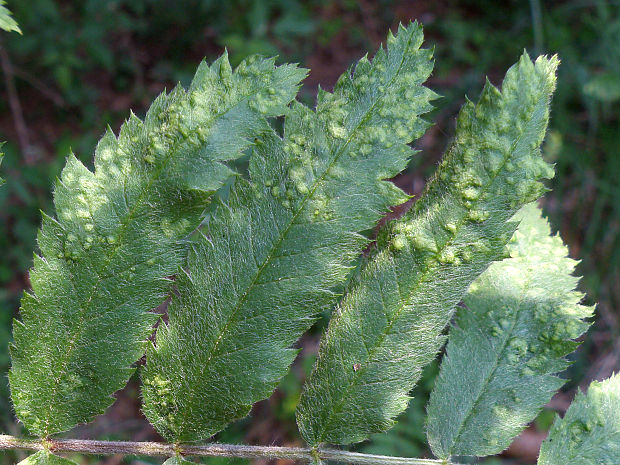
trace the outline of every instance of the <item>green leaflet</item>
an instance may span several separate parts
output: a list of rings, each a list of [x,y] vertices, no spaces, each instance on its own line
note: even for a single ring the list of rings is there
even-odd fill
[[[30,277],[33,290],[22,298],[21,321],[14,321],[14,344],[11,348],[12,366],[9,377],[16,415],[32,433],[45,437],[71,428],[78,423],[87,422],[113,402],[112,394],[123,386],[133,371],[129,366],[141,357],[157,316],[147,311],[160,304],[170,290],[171,282],[166,277],[176,273],[186,255],[185,236],[197,227],[209,196],[234,173],[223,162],[238,158],[253,138],[270,129],[265,117],[283,114],[306,71],[290,66],[275,67],[271,59],[250,58],[232,72],[225,55],[210,67],[202,62],[188,92],[179,87],[157,98],[147,113],[144,123],[133,114],[121,129],[118,139],[109,130],[96,147],[94,174],[71,155],[55,188],[56,220],[43,214],[43,225],[38,237],[41,256],[35,255]]]
[[[10,10],[4,6],[7,3],[3,0],[0,0],[0,28],[8,32],[15,31],[22,35],[22,32],[17,23],[14,19]]]
[[[522,205],[539,197],[544,189],[539,179],[552,177],[553,171],[541,158],[539,146],[544,136],[548,118],[549,102],[555,83],[556,58],[539,58],[535,64],[525,55],[507,73],[501,92],[487,82],[478,104],[467,103],[459,115],[455,142],[423,196],[403,219],[390,224],[379,241],[383,246],[365,266],[334,314],[320,348],[316,366],[306,385],[297,410],[298,425],[305,440],[313,447],[325,442],[343,444],[362,441],[372,433],[387,430],[394,422],[394,418],[406,408],[410,391],[419,377],[422,368],[434,358],[444,340],[441,333],[470,283],[493,261],[502,257],[504,247],[514,232],[515,224],[509,220]]]
[[[162,465],[195,465],[195,463],[191,461],[187,460],[182,456],[178,455],[177,455],[167,459]]]
[[[388,38],[388,53],[381,48],[371,63],[365,58],[358,63],[352,76],[347,72],[338,82],[332,95],[321,91],[316,112],[296,103],[286,119],[284,140],[273,134],[259,142],[250,162],[250,182],[238,178],[227,203],[220,205],[206,228],[207,237],[199,241],[189,259],[188,272],[177,279],[179,295],[169,307],[169,323],[158,328],[156,344],[148,350],[143,389],[146,416],[162,435],[173,441],[193,441],[207,438],[235,419],[246,416],[253,403],[269,396],[298,353],[291,347],[324,308],[330,307],[338,297],[333,288],[343,284],[367,239],[358,233],[372,228],[389,206],[406,200],[404,193],[383,179],[393,177],[405,167],[412,151],[406,144],[422,134],[427,124],[418,117],[431,109],[429,101],[435,94],[421,86],[432,70],[431,52],[419,49],[423,33],[416,23]]]
[[[568,251],[559,236],[550,236],[550,227],[534,203],[524,207],[514,218],[520,224],[509,245],[510,258],[493,264],[472,284],[464,300],[465,307],[458,310],[456,326],[451,329],[447,349],[428,409],[427,429],[429,442],[435,455],[440,458],[467,455],[484,456],[497,454],[505,449],[565,382],[553,374],[564,370],[569,363],[562,357],[575,350],[577,343],[571,341],[583,333],[589,325],[581,319],[592,316],[592,309],[578,304],[584,295],[574,290],[579,279],[571,275],[577,262],[567,257]]]
[[[30,456],[18,463],[18,465],[78,465],[74,461],[55,455],[50,452],[46,450],[41,450]]]
[[[538,461],[538,465],[563,465],[568,464],[591,465],[617,465],[620,461],[620,374],[616,374],[601,382],[594,381],[590,385],[586,394],[579,392],[563,418],[556,418],[547,438],[542,444]]]

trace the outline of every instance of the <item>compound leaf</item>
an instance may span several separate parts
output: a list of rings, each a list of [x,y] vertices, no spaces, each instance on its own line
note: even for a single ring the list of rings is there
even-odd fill
[[[616,374],[601,382],[594,381],[590,385],[586,394],[579,392],[563,418],[556,418],[547,438],[542,444],[538,461],[538,465],[562,465],[569,464],[592,465],[615,465],[620,463],[620,374]]]
[[[305,440],[313,447],[325,442],[343,444],[362,441],[372,433],[387,430],[394,422],[394,418],[406,408],[410,391],[419,377],[422,368],[434,358],[444,340],[441,334],[458,303],[471,283],[493,261],[501,258],[506,244],[514,232],[515,224],[509,220],[522,205],[539,197],[545,189],[539,180],[553,176],[553,169],[542,160],[539,147],[543,139],[548,119],[550,97],[554,88],[557,59],[541,57],[534,63],[525,55],[507,73],[501,92],[488,82],[477,105],[467,102],[459,116],[455,141],[423,196],[403,218],[389,225],[380,237],[378,250],[365,266],[334,313],[321,345],[317,363],[301,397],[297,412],[298,424]]]
[[[45,437],[90,420],[113,402],[112,394],[123,386],[133,371],[129,366],[141,357],[157,316],[147,311],[163,302],[172,282],[165,278],[176,273],[186,255],[185,237],[199,225],[203,211],[211,194],[234,174],[223,162],[240,157],[252,138],[270,129],[265,117],[283,114],[306,72],[289,65],[276,68],[272,59],[250,58],[233,72],[225,55],[212,65],[201,64],[189,90],[179,87],[155,100],[143,122],[134,115],[122,126],[118,139],[109,130],[96,147],[94,172],[89,171],[76,157],[70,156],[55,189],[56,220],[44,214],[38,241],[41,255],[35,255],[30,277],[33,290],[22,298],[21,321],[14,321],[10,386],[16,414],[30,432]]]
[[[156,344],[148,350],[144,377],[144,412],[156,429],[171,441],[193,441],[208,438],[233,420],[247,415],[253,403],[269,396],[298,353],[291,346],[323,310],[333,305],[338,296],[334,289],[342,286],[367,239],[359,233],[371,229],[391,205],[405,201],[408,197],[386,180],[403,170],[413,151],[406,145],[423,133],[427,125],[419,116],[431,109],[432,92],[421,86],[432,70],[431,52],[419,49],[423,32],[415,23],[388,38],[388,52],[380,49],[372,62],[364,58],[357,65],[353,74],[347,73],[338,81],[333,94],[320,92],[316,112],[296,103],[286,117],[284,140],[273,133],[259,141],[250,161],[250,180],[237,179],[228,200],[219,205],[189,258],[188,273],[178,277],[178,295],[169,307],[169,323],[158,328]]]
[[[583,295],[575,290],[579,278],[571,276],[577,262],[567,257],[568,251],[559,236],[550,236],[550,226],[534,203],[524,207],[514,218],[520,224],[509,245],[510,258],[492,264],[470,287],[464,300],[465,308],[458,309],[456,326],[451,329],[446,353],[428,407],[428,439],[434,454],[440,458],[465,455],[484,456],[497,454],[509,446],[514,439],[565,382],[553,374],[565,370],[568,363],[563,357],[574,350],[577,344],[572,341],[585,331],[589,325],[582,319],[592,315],[592,309],[579,304]]]

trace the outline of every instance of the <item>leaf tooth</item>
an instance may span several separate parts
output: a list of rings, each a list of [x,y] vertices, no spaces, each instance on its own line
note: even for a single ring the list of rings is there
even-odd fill
[[[180,293],[169,308],[169,325],[157,335],[156,346],[149,349],[144,377],[145,414],[161,433],[173,441],[193,441],[207,438],[249,411],[251,404],[269,395],[296,355],[290,347],[313,322],[317,313],[332,306],[338,296],[337,289],[341,286],[368,240],[361,233],[371,228],[392,204],[404,202],[409,196],[385,181],[404,169],[411,151],[406,144],[423,131],[419,116],[430,107],[424,100],[433,96],[420,91],[414,100],[403,102],[395,115],[405,134],[397,134],[375,120],[377,105],[396,101],[403,90],[419,87],[433,69],[428,53],[410,49],[412,40],[404,39],[401,54],[378,52],[371,65],[358,64],[352,81],[345,75],[331,94],[320,90],[316,112],[295,102],[286,117],[283,139],[271,131],[261,135],[250,160],[249,180],[237,178],[226,202],[220,203],[208,226],[209,241],[201,237],[195,258],[190,256],[189,268],[193,282],[178,282]],[[162,403],[158,383],[171,383],[171,395]],[[357,87],[355,80],[367,77],[368,81]],[[407,79],[399,80],[400,73],[408,73]],[[411,25],[406,33],[411,36],[415,30]]]
[[[186,236],[198,226],[212,194],[235,174],[221,162],[238,159],[256,136],[269,127],[266,116],[275,116],[293,99],[303,72],[291,67],[274,67],[272,60],[254,59],[254,71],[265,69],[264,79],[258,81],[251,76],[230,75],[223,58],[211,68],[220,70],[217,74],[202,67],[190,94],[179,85],[158,98],[148,112],[145,124],[132,113],[122,127],[118,139],[109,128],[96,147],[95,172],[91,172],[71,153],[55,187],[54,198],[58,219],[53,221],[44,216],[41,231],[38,236],[41,259],[36,259],[32,275],[34,295],[23,299],[23,325],[16,331],[10,380],[15,410],[30,432],[44,437],[72,428],[75,424],[89,421],[112,403],[112,394],[123,386],[133,371],[130,366],[141,357],[157,316],[147,311],[159,305],[170,291],[171,281],[166,278],[177,272],[185,260]],[[278,90],[264,105],[268,111],[263,112],[252,109],[250,103],[258,98],[272,83]]]
[[[459,116],[456,139],[421,198],[404,217],[387,225],[379,234],[377,251],[361,269],[331,320],[326,337],[322,341],[316,366],[304,389],[297,411],[298,424],[305,440],[313,447],[324,442],[346,444],[365,440],[371,433],[384,431],[407,402],[406,395],[414,385],[423,366],[432,360],[441,346],[440,335],[470,283],[492,263],[505,256],[505,246],[517,226],[510,218],[523,205],[542,192],[540,181],[545,173],[525,167],[541,157],[538,148],[547,124],[549,87],[540,84],[550,77],[531,74],[534,66],[524,58],[521,63],[509,71],[502,87],[520,85],[523,92],[503,95],[488,82],[478,103],[467,102]],[[367,366],[381,366],[386,377],[400,381],[389,389],[367,382],[372,376]],[[514,109],[532,95],[536,103],[524,114]],[[506,125],[499,130],[497,120],[501,118]],[[362,369],[352,370],[357,362]]]

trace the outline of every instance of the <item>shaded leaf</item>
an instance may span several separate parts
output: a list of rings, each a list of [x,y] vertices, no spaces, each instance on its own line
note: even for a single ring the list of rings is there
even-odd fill
[[[590,385],[586,394],[579,392],[563,418],[556,418],[547,438],[542,444],[538,464],[543,465],[562,465],[569,464],[592,465],[615,465],[620,463],[620,374],[616,374],[601,382],[594,381]]]
[[[588,325],[583,319],[592,316],[592,309],[579,304],[584,295],[575,290],[579,278],[571,276],[578,262],[567,257],[568,251],[559,236],[550,236],[550,227],[535,204],[528,204],[513,218],[520,224],[509,245],[510,258],[493,264],[471,285],[464,299],[465,307],[458,310],[456,325],[450,331],[446,354],[429,403],[427,421],[428,439],[434,454],[441,458],[457,455],[487,456],[497,454],[508,447],[514,438],[527,426],[565,381],[554,375],[569,366],[564,356],[576,349],[575,339],[587,329]]]

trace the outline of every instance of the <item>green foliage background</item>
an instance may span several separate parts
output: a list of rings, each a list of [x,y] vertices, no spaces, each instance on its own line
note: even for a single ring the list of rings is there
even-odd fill
[[[234,66],[249,53],[278,54],[282,61],[297,61],[312,70],[301,96],[313,94],[318,83],[330,90],[341,71],[367,51],[374,50],[389,28],[415,18],[425,25],[426,46],[435,46],[436,66],[428,85],[445,98],[436,101],[432,119],[437,123],[417,146],[423,151],[397,183],[407,191],[417,194],[454,133],[454,117],[466,95],[476,99],[487,75],[496,85],[503,72],[526,48],[530,54],[558,53],[562,61],[545,150],[546,161],[557,163],[555,179],[544,206],[552,224],[559,229],[573,256],[583,259],[576,273],[585,276],[580,287],[597,306],[598,319],[570,371],[574,387],[583,378],[607,376],[620,362],[619,328],[620,310],[620,161],[620,6],[604,0],[510,1],[474,0],[413,1],[397,0],[362,1],[344,0],[176,0],[33,0],[7,2],[24,35],[0,33],[0,43],[12,65],[17,94],[23,109],[27,142],[18,136],[4,80],[0,90],[0,140],[7,140],[1,176],[8,182],[0,191],[0,372],[7,373],[11,318],[16,314],[21,291],[29,286],[25,271],[31,266],[36,232],[41,219],[40,210],[52,212],[50,189],[71,149],[90,168],[95,144],[108,123],[116,131],[131,108],[142,117],[149,102],[166,86],[170,90],[178,80],[187,85],[198,62],[205,56],[211,60],[227,48]],[[256,407],[253,417],[225,431],[220,440],[295,443],[294,412],[304,375],[312,365],[317,337],[304,338],[302,356],[271,399]],[[416,400],[393,431],[359,447],[377,453],[420,455],[426,448],[421,426],[424,393],[428,393],[436,373],[427,369]],[[104,419],[93,426],[111,438],[152,438],[143,421],[112,411],[113,423],[125,426],[111,429]],[[0,430],[15,433],[7,396],[6,377],[0,381]],[[119,401],[130,412],[137,411],[137,390],[130,385]],[[78,433],[92,436],[93,430],[83,429]],[[5,59],[2,64],[4,78],[7,70]],[[538,419],[542,429],[548,421]]]

